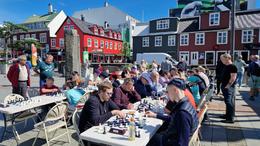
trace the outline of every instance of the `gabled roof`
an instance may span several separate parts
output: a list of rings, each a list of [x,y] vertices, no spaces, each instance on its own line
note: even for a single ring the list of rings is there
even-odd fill
[[[180,21],[178,23],[178,30],[177,28],[178,33],[188,32],[197,31],[199,28],[199,23],[198,18],[194,18],[190,19],[180,19]]]
[[[54,13],[42,15],[38,16],[39,15],[34,15],[28,18],[24,23],[24,24],[27,23],[43,22],[49,22],[53,20],[58,14],[59,13],[54,12]]]

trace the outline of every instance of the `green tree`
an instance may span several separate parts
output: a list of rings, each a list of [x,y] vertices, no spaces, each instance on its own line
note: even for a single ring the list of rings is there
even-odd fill
[[[5,46],[4,46],[6,54],[6,59],[8,59],[7,56],[8,50],[8,46],[11,45],[12,47],[13,42],[11,40],[12,35],[16,32],[19,31],[27,32],[28,30],[25,26],[17,24],[15,24],[11,22],[5,21],[2,27],[0,27],[0,38],[3,38],[5,42]]]
[[[130,48],[130,44],[127,42],[123,42],[123,47],[122,54],[127,57],[130,57],[131,52]]]

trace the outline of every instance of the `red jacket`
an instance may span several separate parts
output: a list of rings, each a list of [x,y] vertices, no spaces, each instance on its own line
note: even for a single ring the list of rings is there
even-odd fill
[[[19,63],[15,63],[17,64],[12,65],[9,70],[7,76],[8,79],[11,83],[13,87],[18,87],[19,71],[20,71],[19,67]],[[30,71],[28,66],[26,65],[27,70],[28,74],[27,86],[30,86]]]

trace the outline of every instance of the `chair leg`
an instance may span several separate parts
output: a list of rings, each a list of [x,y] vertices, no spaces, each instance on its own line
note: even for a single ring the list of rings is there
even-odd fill
[[[36,140],[37,140],[39,135],[41,131],[40,129],[37,135],[34,140],[33,144],[31,145],[34,146],[36,142]]]
[[[19,142],[20,138],[18,133],[13,122],[12,123],[12,129],[14,137],[16,141],[17,145],[19,145]]]
[[[49,146],[49,141],[47,131],[44,129],[46,140],[48,146]]]
[[[66,132],[67,130],[68,143],[72,142],[70,140],[70,138],[69,131],[66,123],[65,122]]]
[[[2,142],[5,135],[6,135],[7,129],[7,120],[5,114],[2,114],[4,119],[4,129],[1,137],[0,142]]]

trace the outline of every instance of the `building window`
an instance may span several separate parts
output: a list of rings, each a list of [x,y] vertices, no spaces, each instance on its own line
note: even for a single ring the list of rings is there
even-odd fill
[[[110,49],[114,48],[113,47],[113,43],[111,41],[110,43]]]
[[[60,48],[64,47],[64,39],[62,38],[60,38],[59,41]]]
[[[47,42],[47,38],[46,33],[41,33],[40,36],[40,43],[46,43]]]
[[[175,44],[176,39],[176,36],[175,35],[171,35],[169,36],[168,37],[168,46],[175,46],[176,42]]]
[[[94,47],[97,48],[98,48],[98,40],[95,39],[94,42]]]
[[[70,24],[71,23],[70,19],[67,19],[67,24]]]
[[[100,48],[104,48],[104,41],[102,39],[100,42]]]
[[[103,36],[104,36],[104,30],[101,29],[100,31],[100,35]]]
[[[94,27],[94,34],[97,35],[98,35],[98,29]]]
[[[227,44],[227,34],[228,36],[227,31],[223,32],[217,32],[217,44]]]
[[[20,40],[24,40],[24,35],[20,35]]]
[[[155,39],[155,46],[157,47],[162,46],[162,36],[156,36]]]
[[[109,47],[109,45],[107,41],[105,43],[105,48],[108,49]]]
[[[185,46],[189,45],[189,34],[181,34],[180,37],[180,46]]]
[[[56,39],[51,39],[51,47],[56,47]]]
[[[205,33],[196,33],[195,42],[196,45],[204,45],[205,43]]]
[[[220,13],[211,13],[209,16],[209,24],[210,26],[214,26],[219,25],[220,19]]]
[[[15,34],[13,37],[13,42],[17,41],[17,36]]]
[[[149,47],[149,37],[143,37],[142,40],[142,47]]]
[[[208,65],[214,65],[215,56],[214,58],[215,54],[215,52],[208,51],[210,52],[206,52],[205,60],[205,64]]]
[[[26,34],[25,37],[26,39],[30,38],[30,34]]]
[[[90,38],[88,38],[88,45],[86,46],[91,47],[92,47],[92,39]]]
[[[157,30],[160,30],[169,29],[169,19],[165,19],[167,20],[159,20],[155,23],[158,24],[156,26]]]
[[[112,32],[109,32],[109,37],[112,38],[113,38],[113,36]]]
[[[70,29],[73,30],[74,28],[74,26],[72,25],[70,25]]]
[[[117,50],[117,43],[114,43],[114,49]]]
[[[36,39],[36,34],[31,34],[31,38]]]
[[[242,43],[253,43],[253,30],[242,30]]]
[[[121,40],[121,34],[118,34],[118,39]]]
[[[118,47],[118,49],[121,50],[121,44],[119,42]]]
[[[69,30],[68,26],[64,26],[64,30]]]
[[[114,39],[117,39],[117,35],[118,34],[114,33]]]

